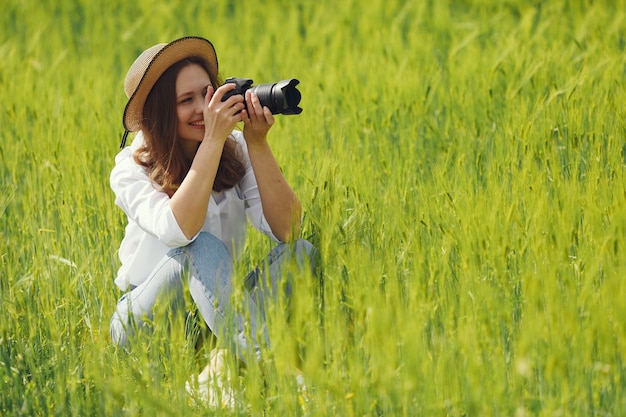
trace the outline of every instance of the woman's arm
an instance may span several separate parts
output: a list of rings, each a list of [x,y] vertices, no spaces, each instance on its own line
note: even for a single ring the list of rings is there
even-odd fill
[[[300,228],[301,206],[298,198],[285,179],[277,163],[267,140],[267,134],[274,121],[271,111],[266,107],[262,107],[257,96],[246,91],[247,112],[242,110],[244,125],[244,136],[247,144],[250,161],[256,178],[264,214],[273,234],[280,240],[284,242],[294,239],[300,234]]]
[[[204,113],[205,129],[204,138],[198,148],[189,171],[179,187],[170,200],[170,207],[179,226],[188,239],[193,238],[201,229],[204,223],[213,186],[225,142],[237,122],[241,121],[241,115],[240,111],[243,107],[243,101],[240,96],[234,95],[224,102],[220,101],[225,93],[234,88],[235,84],[225,84],[213,93],[213,89],[209,87],[204,102]]]
[[[201,229],[204,223],[207,211],[211,193],[224,143],[218,140],[210,141],[204,140],[200,146],[189,171],[170,201],[170,207],[179,226],[188,239],[192,239]]]

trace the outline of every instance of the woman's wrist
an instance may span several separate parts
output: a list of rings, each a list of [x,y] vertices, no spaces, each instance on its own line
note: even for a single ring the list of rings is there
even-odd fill
[[[198,152],[202,149],[204,151],[217,151],[221,154],[222,150],[227,139],[227,137],[222,138],[220,137],[208,136],[203,139],[198,148]]]
[[[246,142],[248,149],[249,153],[251,151],[253,152],[257,150],[265,150],[269,148],[269,143],[267,140],[267,135],[264,135],[258,138],[252,138],[250,139],[246,138]]]

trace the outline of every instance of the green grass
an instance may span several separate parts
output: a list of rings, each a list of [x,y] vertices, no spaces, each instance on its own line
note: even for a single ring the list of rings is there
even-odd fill
[[[455,416],[617,416],[626,415],[626,211],[626,111],[626,5],[621,1],[371,1],[161,2],[8,0],[0,19],[0,223],[0,415],[204,415]],[[319,301],[319,287],[305,279],[295,297],[292,321],[286,325],[277,312],[270,329],[274,343],[262,368],[253,364],[235,389],[244,406],[232,412],[204,410],[190,403],[184,384],[195,368],[193,347],[176,325],[169,337],[162,329],[126,353],[110,345],[108,323],[119,294],[113,283],[124,219],[107,184],[122,131],[123,81],[127,68],[143,49],[190,33],[214,40],[223,76],[246,76],[260,83],[294,77],[300,79],[304,112],[299,116],[279,116],[270,136],[277,158],[305,206],[303,236],[315,243],[323,256],[323,305]],[[301,366],[309,387],[309,400],[303,412],[289,368]],[[268,250],[268,242],[252,234],[248,243],[252,260]]]

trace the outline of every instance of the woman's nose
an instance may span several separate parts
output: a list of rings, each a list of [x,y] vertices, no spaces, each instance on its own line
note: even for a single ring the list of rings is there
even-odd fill
[[[204,110],[204,97],[200,96],[199,99],[195,100],[195,109],[196,113],[202,114]]]

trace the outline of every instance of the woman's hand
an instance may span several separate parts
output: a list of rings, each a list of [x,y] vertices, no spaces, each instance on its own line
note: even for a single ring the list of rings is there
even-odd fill
[[[220,140],[225,141],[235,127],[237,123],[241,121],[244,113],[245,106],[243,97],[237,94],[230,97],[224,102],[222,100],[225,94],[235,88],[235,84],[227,83],[215,90],[210,85],[207,89],[205,100],[204,116],[205,128],[204,140]]]
[[[245,109],[241,112],[244,125],[244,136],[249,146],[265,141],[269,130],[274,123],[274,118],[269,108],[261,105],[261,103],[257,95],[252,93],[249,90],[245,92],[245,99],[247,110]]]

